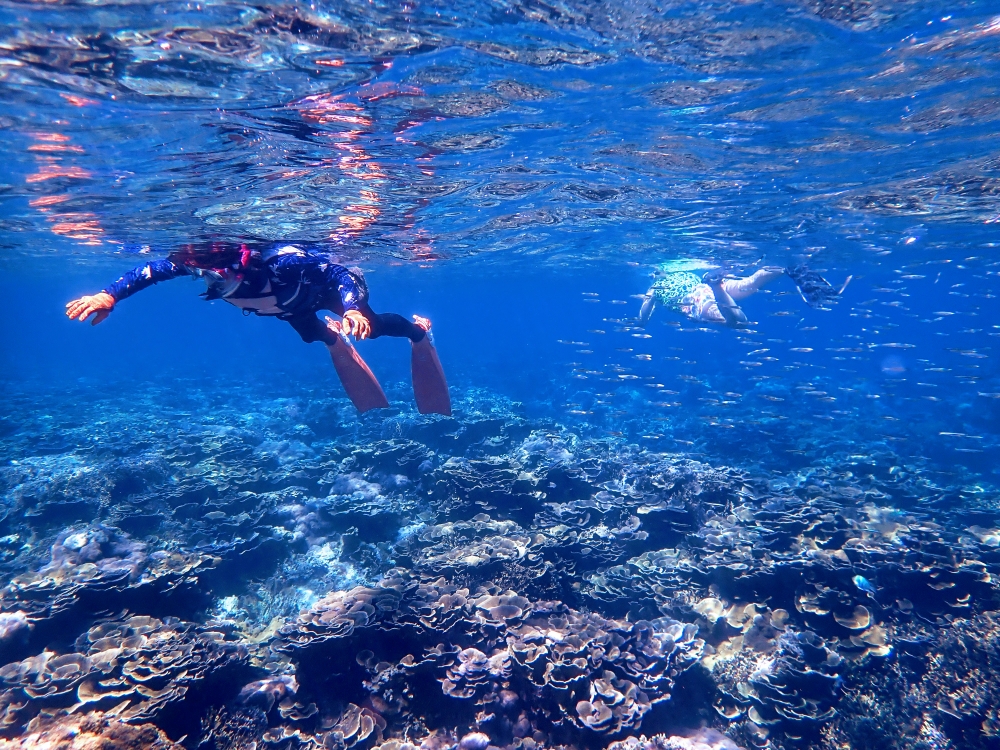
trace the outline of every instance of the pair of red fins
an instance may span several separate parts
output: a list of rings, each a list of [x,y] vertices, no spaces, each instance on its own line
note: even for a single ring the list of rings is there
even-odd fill
[[[429,330],[420,342],[411,342],[411,373],[415,399],[418,410],[421,414],[438,414],[448,416],[452,414],[449,390],[442,367]],[[335,368],[348,396],[359,412],[363,413],[376,408],[385,408],[390,406],[382,388],[374,375],[345,334],[339,330],[341,342],[329,349]]]

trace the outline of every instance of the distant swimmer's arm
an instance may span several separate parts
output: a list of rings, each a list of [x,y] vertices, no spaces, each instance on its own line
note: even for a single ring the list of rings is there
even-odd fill
[[[652,286],[647,292],[639,313],[639,321],[641,325],[646,325],[655,309],[657,302],[654,288]]]
[[[117,302],[161,281],[189,274],[187,267],[177,265],[167,260],[157,260],[131,270],[96,295],[87,295],[67,303],[66,314],[70,319],[84,321],[92,314],[96,314],[91,324],[96,325],[106,319],[115,306]]]

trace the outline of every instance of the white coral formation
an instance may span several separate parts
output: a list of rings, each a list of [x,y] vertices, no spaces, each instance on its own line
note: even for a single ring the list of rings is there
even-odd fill
[[[151,725],[132,726],[98,712],[78,716],[66,716],[43,724],[15,739],[0,739],[0,750],[137,750],[183,750],[181,745],[173,743],[159,730]]]
[[[0,642],[16,641],[25,638],[27,634],[33,627],[25,612],[19,610],[7,613],[0,613]]]
[[[211,678],[228,670],[238,671],[247,661],[247,647],[228,639],[226,634],[168,618],[166,622],[142,615],[94,626],[78,642],[78,652],[62,654],[47,650],[19,662],[12,662],[0,668],[0,729],[18,729],[38,714],[85,711],[114,706],[117,717],[134,723],[153,720],[168,707],[182,703],[189,693]]]
[[[418,583],[403,577],[385,579],[380,586],[330,594],[283,628],[271,648],[302,663],[330,650],[349,651],[358,643],[372,643],[379,633],[395,633],[418,648],[401,658],[365,652],[358,662],[374,673],[368,687],[399,711],[407,701],[399,697],[413,694],[410,682],[431,665],[439,672],[441,710],[447,712],[447,700],[469,701],[485,714],[503,714],[521,706],[526,712],[522,719],[537,726],[574,726],[582,730],[610,736],[639,725],[654,703],[669,700],[677,676],[695,664],[703,655],[704,642],[697,637],[697,627],[662,618],[655,621],[628,622],[574,610],[559,602],[534,602],[511,591],[488,587],[473,594],[442,579]],[[473,642],[481,647],[448,647],[445,642]],[[420,700],[432,700],[432,696],[421,694]]]
[[[707,728],[703,728],[684,735],[670,735],[658,734],[647,739],[644,735],[637,738],[631,737],[610,744],[607,750],[743,750],[723,734],[715,730]]]

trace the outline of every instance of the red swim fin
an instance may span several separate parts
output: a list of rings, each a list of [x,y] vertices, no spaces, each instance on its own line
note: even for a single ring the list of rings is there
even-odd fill
[[[380,385],[371,370],[353,347],[343,336],[338,343],[328,348],[338,375],[348,396],[359,412],[363,413],[372,409],[389,407],[389,403]]]
[[[411,369],[414,395],[418,410],[422,414],[434,413],[448,416],[452,414],[450,397],[443,369],[429,333],[422,340],[411,345]]]

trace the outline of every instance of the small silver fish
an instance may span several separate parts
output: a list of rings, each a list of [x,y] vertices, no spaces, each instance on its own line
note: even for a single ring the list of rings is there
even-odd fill
[[[874,598],[874,596],[877,592],[876,587],[864,577],[860,575],[855,575],[852,580],[858,589],[866,593]]]

